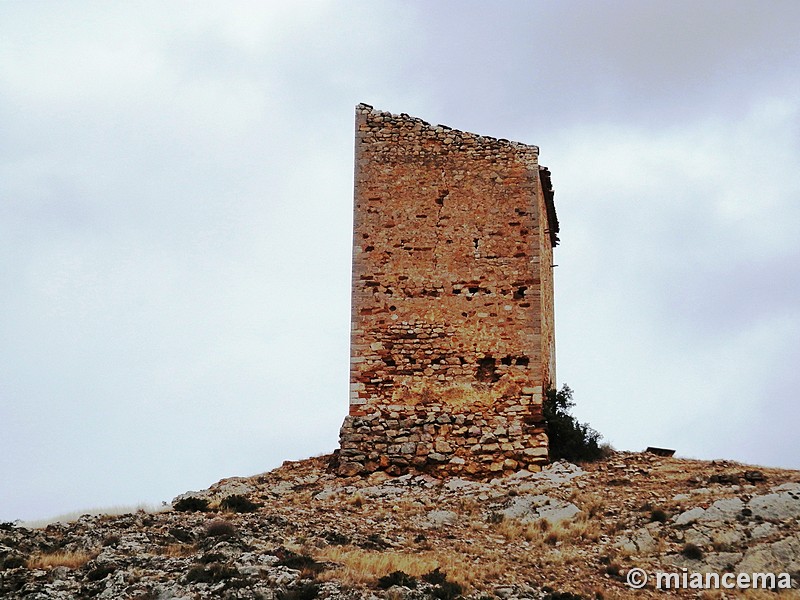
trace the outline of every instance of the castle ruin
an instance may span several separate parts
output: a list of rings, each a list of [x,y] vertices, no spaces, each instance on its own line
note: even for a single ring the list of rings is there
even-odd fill
[[[548,459],[548,441],[542,415],[543,394],[555,383],[555,365],[552,261],[558,230],[549,170],[538,165],[538,147],[432,125],[410,115],[394,115],[361,103],[356,109],[354,228],[352,290],[350,408],[341,430],[338,472],[346,476],[383,470],[395,475],[414,470],[439,474],[457,474],[481,477],[522,469],[539,469]]]

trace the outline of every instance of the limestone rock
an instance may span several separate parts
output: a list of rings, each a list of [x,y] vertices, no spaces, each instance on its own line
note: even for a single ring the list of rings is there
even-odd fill
[[[552,524],[556,524],[562,521],[572,518],[580,512],[577,506],[569,502],[565,502],[545,495],[528,495],[514,498],[508,507],[501,511],[505,518],[518,520],[524,523],[528,523],[540,520],[545,520]]]
[[[736,568],[742,572],[786,572],[795,573],[800,571],[800,533],[771,543],[760,544],[748,550]]]
[[[800,491],[793,488],[780,490],[774,493],[753,497],[747,505],[752,512],[753,517],[758,517],[767,520],[775,520],[780,521],[800,518]]]
[[[700,507],[696,507],[685,511],[676,517],[674,523],[679,526],[690,524],[698,520],[705,515],[705,509]]]
[[[455,524],[458,520],[458,514],[453,511],[445,510],[434,510],[427,513],[426,520],[427,524],[431,527],[436,528]]]

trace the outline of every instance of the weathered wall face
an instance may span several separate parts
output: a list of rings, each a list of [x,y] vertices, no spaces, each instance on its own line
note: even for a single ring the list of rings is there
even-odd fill
[[[364,104],[356,109],[356,150],[350,413],[341,429],[340,474],[353,474],[378,470],[400,473],[412,468],[424,471],[484,475],[523,468],[536,468],[547,460],[547,440],[541,417],[542,394],[554,377],[553,356],[552,251],[557,230],[548,173],[539,169],[538,148],[430,125],[419,119],[376,111]]]

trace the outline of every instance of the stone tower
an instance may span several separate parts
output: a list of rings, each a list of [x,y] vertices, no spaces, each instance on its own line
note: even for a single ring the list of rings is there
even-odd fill
[[[439,474],[464,474],[478,477],[526,468],[537,469],[548,460],[548,441],[542,417],[543,392],[555,383],[555,368],[552,258],[558,231],[549,171],[538,165],[538,147],[432,125],[418,118],[381,112],[361,103],[356,109],[354,231],[352,290],[350,410],[341,429],[338,473],[348,475],[384,470],[397,475],[411,469]]]

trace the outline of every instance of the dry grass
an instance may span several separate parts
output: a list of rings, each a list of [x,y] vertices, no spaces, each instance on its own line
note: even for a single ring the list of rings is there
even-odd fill
[[[80,551],[61,551],[48,554],[34,554],[27,560],[26,565],[28,569],[49,569],[59,567],[66,567],[70,569],[76,569],[81,567],[97,556],[98,552],[94,551]]]
[[[584,513],[591,519],[597,518],[602,516],[606,507],[606,500],[600,493],[587,491],[576,491],[571,494],[570,499]]]
[[[463,497],[456,500],[456,510],[459,515],[467,517],[479,515],[481,510],[481,503],[474,498],[468,497]]]
[[[547,520],[540,520],[529,523],[523,523],[514,519],[506,519],[497,525],[497,532],[510,541],[522,539],[539,546],[548,545],[554,546],[559,543],[566,543],[575,544],[585,542],[598,542],[601,534],[599,522],[591,519],[585,513],[581,513],[576,518],[551,525]]]
[[[363,495],[360,494],[360,492],[356,492],[355,494],[348,499],[348,504],[356,508],[360,508],[364,505],[366,501]]]
[[[414,500],[404,498],[399,500],[388,509],[392,514],[388,518],[403,519],[410,519],[415,516],[423,514],[426,510],[425,506],[419,502]],[[379,508],[372,508],[373,514],[386,518],[387,514]]]
[[[290,496],[290,500],[293,505],[298,506],[306,506],[312,502],[313,492],[306,490],[296,491]]]
[[[556,549],[541,557],[541,563],[552,568],[562,569],[566,566],[572,566],[579,565],[585,562],[586,558],[584,553],[578,548],[568,546],[564,546]]]
[[[96,516],[111,517],[126,514],[136,513],[141,511],[147,513],[153,514],[165,511],[169,507],[163,506],[158,506],[146,503],[141,503],[137,505],[125,505],[105,507],[94,507],[62,514],[57,516],[46,518],[27,521],[22,522],[22,526],[31,529],[38,529],[43,528],[53,523],[72,523],[84,516]]]
[[[554,528],[554,530],[561,530],[561,540],[581,540],[589,542],[595,542],[599,541],[601,534],[600,522],[594,520],[584,513],[579,515],[573,520],[563,522]]]
[[[227,537],[235,535],[237,531],[236,527],[232,522],[225,519],[215,518],[205,524],[205,533],[207,537]]]
[[[466,554],[454,551],[441,551],[433,550],[421,552],[370,551],[351,547],[328,547],[316,552],[315,559],[338,564],[338,568],[323,572],[317,579],[342,581],[345,585],[356,586],[373,585],[378,579],[395,571],[401,571],[415,577],[420,577],[438,568],[447,575],[448,580],[461,584],[467,591],[482,583],[495,581],[508,572],[508,568],[499,560],[481,560],[479,564],[470,560]]]
[[[549,530],[549,522],[542,520],[524,524],[516,519],[505,519],[496,525],[496,531],[508,540],[511,541],[523,539],[529,542],[536,542],[543,546],[545,533]]]
[[[196,553],[197,549],[195,545],[191,544],[170,544],[162,549],[160,552],[161,555],[174,558],[180,558],[190,556]]]

